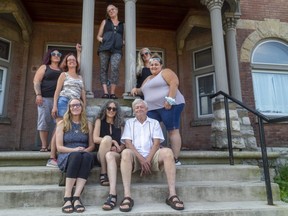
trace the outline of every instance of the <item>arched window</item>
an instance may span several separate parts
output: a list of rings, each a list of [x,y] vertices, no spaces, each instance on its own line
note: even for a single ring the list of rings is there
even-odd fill
[[[253,86],[255,101],[256,109],[264,114],[269,115],[288,115],[288,45],[280,41],[274,40],[269,40],[261,43],[256,47],[252,55],[252,72]]]

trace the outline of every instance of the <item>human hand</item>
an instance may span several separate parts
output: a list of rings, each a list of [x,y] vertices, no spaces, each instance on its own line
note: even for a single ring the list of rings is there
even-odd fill
[[[43,99],[41,95],[36,95],[35,104],[38,104],[36,105],[41,106],[43,103]]]
[[[57,108],[53,107],[53,108],[51,112],[51,116],[55,119],[57,116]]]
[[[80,147],[76,147],[75,150],[77,152],[82,152],[86,149],[84,147],[78,146]]]
[[[76,47],[77,52],[81,52],[82,50],[82,45],[78,43],[77,42]]]
[[[141,169],[140,176],[142,177],[144,175],[150,174],[152,173],[151,168],[151,164],[149,160],[148,162],[148,160],[144,158],[145,159],[140,161],[141,165]]]
[[[166,110],[170,110],[172,108],[172,104],[171,106],[166,100],[164,103],[164,107]]]
[[[138,95],[137,94],[137,88],[133,88],[131,91],[131,95],[134,96]]]

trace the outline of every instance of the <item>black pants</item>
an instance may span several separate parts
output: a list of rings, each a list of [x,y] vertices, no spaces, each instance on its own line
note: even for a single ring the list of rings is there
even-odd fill
[[[71,178],[80,178],[87,179],[92,168],[94,163],[93,155],[91,153],[85,152],[72,152],[69,156],[67,163],[66,172],[66,177]]]

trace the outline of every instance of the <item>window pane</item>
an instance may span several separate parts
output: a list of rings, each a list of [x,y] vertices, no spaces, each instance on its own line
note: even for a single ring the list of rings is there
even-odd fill
[[[212,114],[212,101],[209,96],[214,93],[214,75],[212,74],[208,74],[210,75],[199,76],[195,79],[197,79],[197,84],[198,88],[197,90],[198,96],[199,112],[198,112],[200,116],[203,115],[207,115]]]
[[[288,84],[287,86],[288,80],[288,73],[273,73],[265,71],[255,71],[252,73],[254,94],[256,107],[257,110],[266,114],[275,114],[288,115]]]
[[[211,66],[212,64],[212,52],[210,47],[209,49],[207,49],[200,51],[194,53],[195,67],[195,69],[198,69],[204,67]]]
[[[9,59],[10,43],[8,41],[2,40],[0,37],[0,58],[1,58],[8,61]]]
[[[4,114],[3,113],[4,102],[5,88],[6,80],[7,68],[0,67],[0,115]]]
[[[256,48],[253,54],[252,62],[254,63],[273,64],[284,65],[288,65],[288,49],[287,45],[284,44],[276,41],[269,41],[264,43],[263,43]]]

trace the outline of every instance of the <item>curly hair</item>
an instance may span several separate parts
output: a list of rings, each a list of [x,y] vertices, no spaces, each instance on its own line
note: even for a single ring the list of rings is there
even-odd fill
[[[114,103],[117,109],[116,114],[113,120],[114,122],[114,126],[117,128],[121,128],[119,127],[123,126],[123,116],[121,110],[121,108],[118,102],[113,100],[109,100],[103,104],[99,113],[98,114],[97,118],[101,120],[105,119],[106,117],[106,111],[108,106],[109,108],[109,105],[113,103],[113,105]]]
[[[70,104],[72,100],[78,100],[80,103],[82,108],[81,117],[80,115],[81,123],[81,132],[85,134],[89,133],[88,123],[86,115],[86,110],[84,106],[84,104],[81,99],[76,98],[70,99],[68,103],[67,110],[64,115],[63,118],[63,125],[64,123],[63,131],[66,132],[72,129],[72,124],[71,126],[72,116],[70,108]]]

